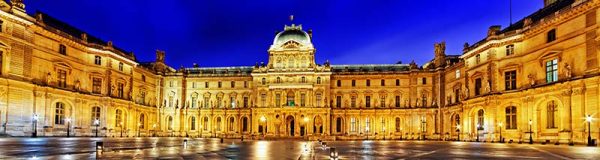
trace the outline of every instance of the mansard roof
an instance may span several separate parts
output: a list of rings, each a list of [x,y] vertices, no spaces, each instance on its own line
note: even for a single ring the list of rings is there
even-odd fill
[[[42,19],[43,27],[47,30],[56,34],[69,38],[81,41],[85,40],[81,35],[86,34],[87,36],[87,42],[93,46],[105,47],[109,46],[108,42],[101,39],[92,35],[90,35],[83,31],[77,28],[59,20],[47,14],[37,10],[36,15],[41,15]],[[117,51],[116,53],[131,60],[135,60],[134,55],[130,52],[115,46],[111,46]]]
[[[573,7],[576,0],[557,0],[556,2],[549,5],[531,14],[511,25],[494,34],[496,35],[507,34],[513,34],[517,32],[517,31],[526,27],[525,23],[528,21],[527,23],[534,24],[547,17],[554,16],[556,12],[559,12],[566,9]],[[469,50],[475,48],[484,43],[488,41],[487,37],[471,45],[466,48],[465,53]],[[581,4],[580,2],[576,4]]]
[[[333,74],[339,74],[360,73],[367,73],[372,72],[370,73],[387,72],[402,72],[409,71],[410,69],[410,65],[406,64],[358,64],[356,65],[331,65],[331,70]]]
[[[189,75],[195,75],[203,77],[207,77],[228,76],[250,76],[254,67],[252,66],[237,66],[235,67],[201,67],[189,68],[185,68],[185,72]]]

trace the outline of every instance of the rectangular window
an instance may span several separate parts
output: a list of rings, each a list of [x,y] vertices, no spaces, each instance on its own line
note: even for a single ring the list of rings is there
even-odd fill
[[[351,96],[351,108],[355,108],[356,106],[356,96]]]
[[[306,94],[302,93],[301,96],[300,102],[300,106],[304,107],[305,106]]]
[[[66,55],[67,51],[66,50],[66,46],[62,44],[60,44],[59,47],[59,53],[65,55]]]
[[[321,107],[322,95],[321,93],[317,93],[316,96],[316,105],[317,107]]]
[[[337,87],[341,87],[341,80],[337,80]]]
[[[192,88],[196,88],[196,83],[195,82],[191,82],[192,86]]]
[[[341,108],[342,98],[341,96],[336,96],[336,106],[337,108]]]
[[[118,68],[119,71],[123,71],[124,69],[123,63],[121,62],[120,61]]]
[[[482,82],[481,78],[477,78],[475,81],[475,89],[474,91],[476,96],[480,95],[481,92]]]
[[[400,86],[400,80],[398,79],[396,79],[396,86]]]
[[[455,78],[458,79],[459,79],[461,75],[460,70],[456,70],[455,73]]]
[[[173,87],[174,84],[173,81],[169,81],[169,87]]]
[[[427,79],[426,78],[422,78],[422,84],[425,85],[427,84]]]
[[[505,72],[505,90],[515,90],[517,88],[516,83],[517,85],[516,75],[516,71],[507,71],[509,72]]]
[[[366,86],[370,86],[370,80],[366,80]]]
[[[243,97],[243,107],[248,107],[248,97]]]
[[[506,56],[509,56],[514,54],[514,45],[510,44],[512,45],[507,45],[506,48]]]
[[[117,96],[121,98],[124,98],[124,84],[122,83],[118,83],[117,92],[118,95]]]
[[[99,56],[95,56],[94,64],[95,63],[97,65],[101,65],[101,57]]]
[[[353,87],[357,86],[354,84],[356,84],[354,79],[353,81],[352,79],[352,87]]]
[[[101,94],[102,80],[101,78],[93,78],[92,81],[92,93],[99,94]]]
[[[553,29],[547,32],[547,43],[548,43],[552,42],[556,40],[556,31],[557,30]]]
[[[384,96],[380,96],[380,107],[384,108],[385,106],[386,108],[385,100],[386,102],[386,97]]]
[[[249,87],[247,85],[247,81],[244,81],[244,88],[245,88]]]
[[[549,83],[555,82],[558,81],[558,59],[552,59],[554,60],[547,61],[546,64],[546,82]]]
[[[231,81],[231,88],[235,88],[235,81]]]
[[[58,87],[65,88],[67,87],[67,72],[65,70],[59,69],[58,72]]]
[[[218,88],[221,88],[222,86],[222,82],[218,82]]]
[[[517,129],[517,116],[516,111],[517,113],[516,107],[512,106],[505,108],[506,118],[506,129]]]
[[[398,107],[396,108],[400,107],[400,96],[395,96],[395,107]]]
[[[382,79],[381,82],[381,86],[385,86],[385,80]]]
[[[192,108],[196,108],[197,106],[197,97],[192,97],[191,100],[191,106]]]
[[[266,95],[267,94],[263,93],[261,95],[261,102],[264,108],[265,106],[266,108]]]
[[[280,94],[276,94],[275,106],[279,107],[281,103],[281,95]]]
[[[371,103],[370,104],[370,99],[371,97],[370,96],[366,96],[365,99],[365,107],[369,108]]]
[[[350,132],[356,132],[356,119],[355,118],[351,118],[351,123]]]
[[[208,88],[209,86],[209,82],[205,82],[205,88]]]
[[[556,101],[550,101],[549,103],[548,101],[547,112],[547,128],[552,129],[557,127],[555,121],[556,123],[556,116],[557,106],[555,102]]]

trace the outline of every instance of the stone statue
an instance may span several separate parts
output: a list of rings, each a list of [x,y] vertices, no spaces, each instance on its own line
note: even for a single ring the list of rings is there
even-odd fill
[[[435,43],[434,45],[434,49],[435,47],[434,52],[436,57],[439,56],[441,56],[445,54],[445,48],[446,50],[445,42],[440,42],[442,43]]]
[[[464,97],[463,95],[464,99],[468,98],[469,94],[469,88],[467,88],[469,87],[465,88],[465,92],[463,93]]]
[[[530,85],[533,86],[535,85],[535,76],[533,74],[529,74],[528,77]]]
[[[572,70],[569,64],[567,63],[565,63],[565,77],[570,78],[572,77]]]
[[[46,85],[50,85],[52,81],[52,76],[51,72],[48,72],[46,76]]]
[[[486,84],[485,91],[487,93],[491,92],[491,88],[490,83],[491,83],[489,80]]]
[[[77,91],[81,90],[80,89],[80,81],[78,80],[75,81],[74,89]]]

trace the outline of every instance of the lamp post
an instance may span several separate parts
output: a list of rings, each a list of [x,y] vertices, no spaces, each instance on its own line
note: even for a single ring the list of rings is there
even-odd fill
[[[533,144],[532,133],[533,133],[532,130],[532,120],[530,119],[528,123],[529,127],[529,135],[530,133],[529,138],[529,144]]]
[[[400,140],[404,139],[403,138],[402,135],[403,137],[402,133],[403,135],[402,130],[402,128],[398,129],[400,130]]]
[[[120,131],[120,137],[123,137],[123,122],[121,122],[119,123]]]
[[[426,138],[426,121],[422,119],[421,122],[422,120],[421,132],[422,130],[422,139],[425,140]]]
[[[386,127],[383,127],[383,133],[384,137],[383,140],[387,139],[386,138]]]
[[[460,141],[460,124],[459,124],[456,126],[458,134],[457,133],[457,137],[458,135],[457,140]]]
[[[592,143],[591,132],[591,125],[592,119],[591,115],[587,115],[586,118],[585,118],[588,124],[588,133],[587,146],[593,146],[594,144]]]
[[[100,123],[98,119],[95,119],[94,121],[95,129],[96,127],[95,132],[95,137],[98,137],[98,131],[99,123]]]
[[[265,116],[261,116],[260,119],[261,122],[264,123],[266,122],[266,117]],[[265,129],[266,131],[265,127],[266,128],[266,124],[264,124],[265,126],[264,126],[262,131],[263,137],[265,134]]]
[[[67,137],[70,137],[70,125],[71,119],[70,118],[66,118],[65,120],[67,123]]]
[[[308,121],[309,121],[308,117],[304,117],[303,119],[305,127],[304,126],[305,129],[303,131],[303,137],[306,141],[307,132],[306,134],[306,129],[307,127],[306,126],[308,125]]]
[[[156,136],[156,126],[158,125],[154,124],[153,125],[153,136]]]
[[[499,131],[500,137],[500,138],[499,142],[502,143],[503,143],[502,132],[502,128],[503,124],[501,121],[499,124],[500,133]]]
[[[476,142],[479,142],[479,130],[481,126],[479,125],[481,124],[477,124],[476,127]]]
[[[140,128],[142,124],[140,123],[138,123],[137,132],[138,132],[137,137],[140,137]]]
[[[36,114],[34,114],[32,118],[32,121],[33,125],[32,123],[33,130],[32,137],[37,137],[37,125],[38,115]]]

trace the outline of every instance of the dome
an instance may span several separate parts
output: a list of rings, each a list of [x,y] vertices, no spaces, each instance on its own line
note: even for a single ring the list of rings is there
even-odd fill
[[[301,26],[297,26],[294,25],[290,26],[285,26],[285,30],[277,34],[274,40],[274,45],[280,45],[292,40],[301,44],[306,45],[311,43],[310,37],[306,32],[302,30]]]

